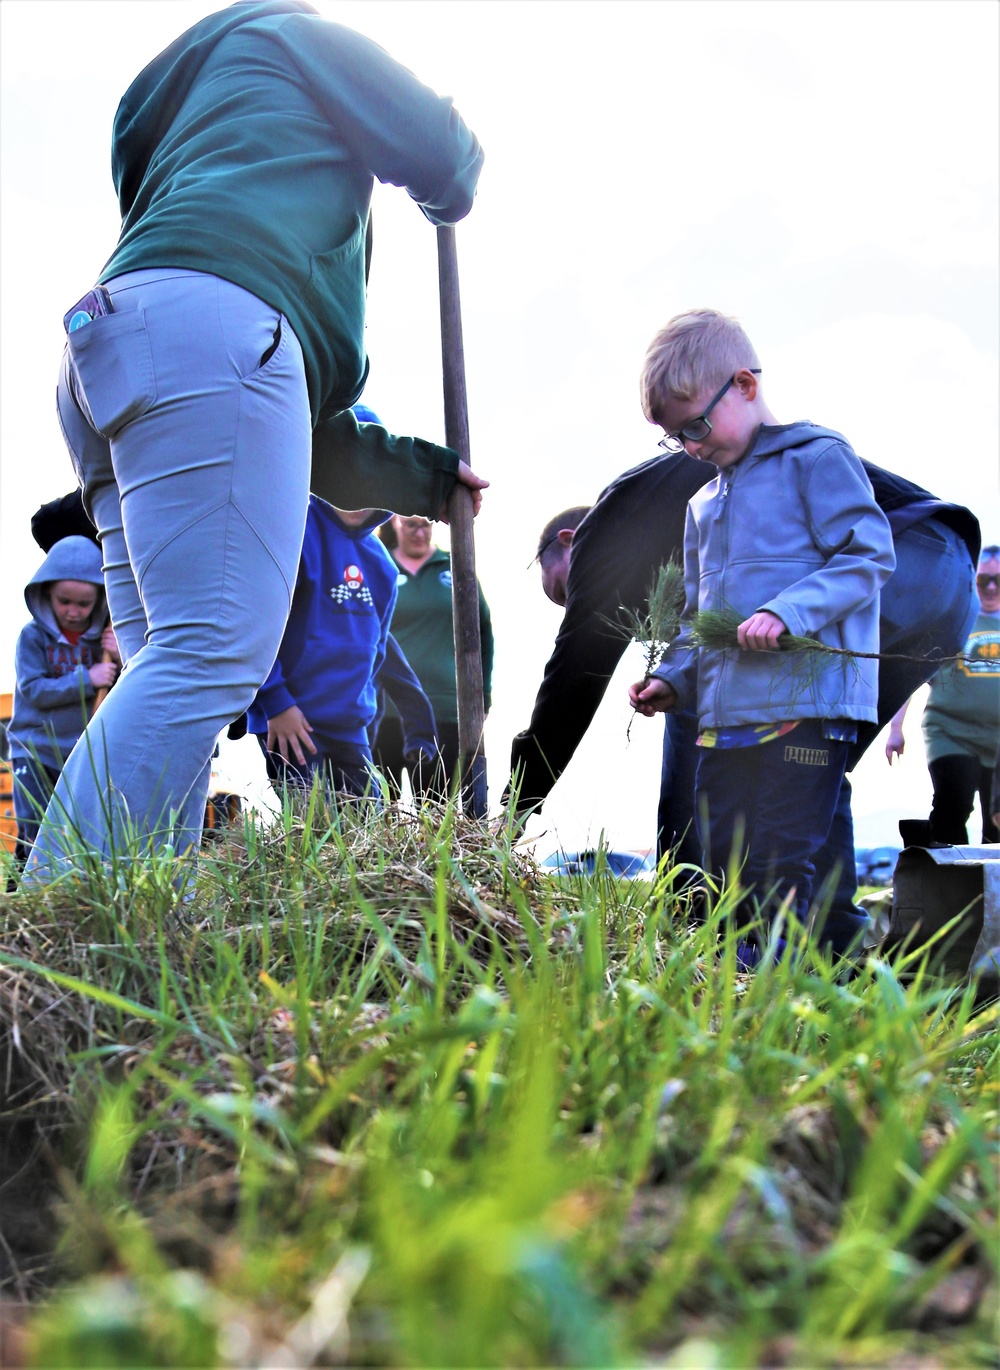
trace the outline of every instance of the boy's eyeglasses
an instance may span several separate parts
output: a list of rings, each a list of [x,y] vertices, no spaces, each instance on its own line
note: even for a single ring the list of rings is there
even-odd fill
[[[713,429],[707,417],[729,390],[736,378],[735,373],[719,391],[701,415],[688,421],[676,434],[667,434],[657,443],[660,448],[671,453],[683,452],[685,441],[699,442],[705,439]],[[762,368],[749,368],[752,374],[759,375]]]
[[[978,588],[984,590],[992,588],[1000,588],[1000,574],[978,574],[976,578],[976,583]]]

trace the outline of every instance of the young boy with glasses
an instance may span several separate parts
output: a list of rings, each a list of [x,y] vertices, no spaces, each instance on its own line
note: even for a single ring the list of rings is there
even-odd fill
[[[685,536],[686,603],[682,630],[658,670],[629,689],[633,706],[646,716],[695,705],[699,723],[696,801],[707,869],[723,874],[735,858],[746,895],[741,911],[762,914],[764,926],[783,901],[805,922],[811,906],[815,855],[829,832],[857,724],[877,718],[877,663],[857,657],[780,655],[780,638],[787,632],[855,653],[878,652],[879,590],[896,565],[891,532],[859,459],[842,435],[810,423],[779,424],[763,399],[758,358],[739,322],[715,311],[701,310],[675,317],[649,346],[640,383],[645,417],[665,429],[664,447],[716,465],[719,474],[689,500]],[[694,646],[691,621],[696,611],[738,611],[738,648],[719,650]],[[757,963],[760,933],[740,943],[744,965]]]

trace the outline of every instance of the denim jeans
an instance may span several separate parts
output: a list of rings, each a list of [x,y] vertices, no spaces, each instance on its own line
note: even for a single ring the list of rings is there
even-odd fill
[[[729,749],[701,748],[697,770],[696,797],[699,828],[706,859],[706,869],[725,877],[735,866],[746,894],[737,914],[741,925],[760,914],[768,918],[794,887],[793,911],[803,924],[808,920],[814,886],[814,857],[828,835],[847,760],[848,743],[824,739],[820,720],[802,720],[792,732],[762,745]]]
[[[218,733],[248,706],[275,659],[290,606],[304,530],[309,481],[311,425],[301,349],[288,323],[275,309],[230,282],[200,272],[164,269],[130,273],[107,282],[115,311],[68,335],[57,391],[58,416],[88,507],[101,538],[108,603],[126,667],[65,764],[27,868],[26,879],[50,879],[71,864],[75,847],[100,855],[123,850],[129,833],[179,852],[198,848],[213,750]]]
[[[25,864],[36,839],[41,820],[60,774],[59,768],[48,766],[35,758],[21,755],[12,757],[10,762],[13,780],[13,799],[17,830],[15,860],[21,867]]]

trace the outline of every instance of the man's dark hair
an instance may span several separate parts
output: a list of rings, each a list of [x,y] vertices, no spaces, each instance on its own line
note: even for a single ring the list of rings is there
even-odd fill
[[[985,560],[1000,559],[1000,545],[992,544],[982,547],[980,554],[979,561],[981,562]]]
[[[77,489],[61,497],[43,504],[31,518],[31,533],[38,544],[46,554],[56,542],[70,535],[85,536],[99,546],[97,531],[84,508],[81,491]]]
[[[543,563],[556,555],[554,549],[560,530],[576,530],[590,511],[591,506],[573,506],[561,512],[547,522],[539,537],[535,560]]]

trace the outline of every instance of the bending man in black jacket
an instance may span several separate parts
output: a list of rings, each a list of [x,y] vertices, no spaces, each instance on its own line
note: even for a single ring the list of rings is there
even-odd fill
[[[570,760],[594,716],[629,639],[627,627],[617,633],[608,620],[623,622],[622,609],[645,614],[650,586],[664,561],[681,560],[687,500],[714,476],[715,468],[683,454],[654,458],[624,474],[606,488],[577,528],[557,529],[558,517],[548,525],[549,547],[538,545],[548,597],[565,605],[565,615],[539,689],[529,727],[513,740],[511,764],[520,814],[541,806]],[[941,657],[960,651],[975,612],[974,571],[980,544],[979,522],[968,509],[940,501],[909,480],[864,462],[877,501],[893,529],[897,568],[881,592],[881,650],[927,660],[880,662],[878,724],[861,724],[848,769],[853,769],[876,735],[917,687],[932,676]],[[701,855],[694,836],[693,797],[696,722],[690,715],[667,716],[658,818],[658,853],[679,845],[679,859],[700,864]],[[822,938],[838,953],[846,950],[868,923],[853,901],[857,887],[850,782],[845,778],[831,834],[817,859],[816,890],[838,873]]]

